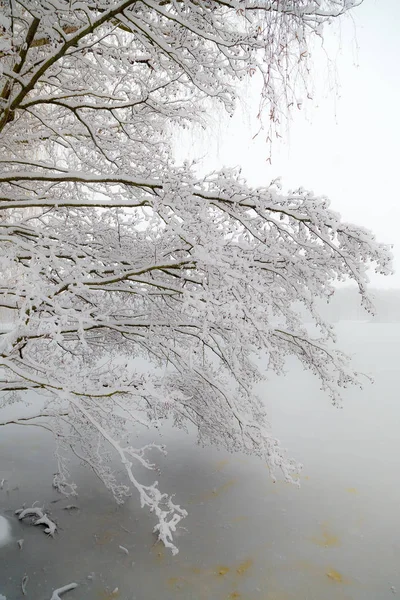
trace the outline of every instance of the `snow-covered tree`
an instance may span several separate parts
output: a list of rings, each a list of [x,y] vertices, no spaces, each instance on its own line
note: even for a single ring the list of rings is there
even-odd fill
[[[322,35],[322,26],[352,8],[354,0],[0,0],[0,248],[0,306],[14,316],[0,335],[0,385],[3,406],[18,394],[34,390],[46,401],[41,415],[47,415],[58,440],[59,471],[54,483],[63,493],[74,492],[64,456],[69,448],[88,463],[120,502],[135,487],[142,503],[156,514],[158,537],[175,552],[173,533],[185,511],[154,485],[143,485],[136,477],[135,465],[151,467],[146,448],[134,449],[125,435],[125,423],[153,424],[170,416],[178,427],[193,422],[202,441],[221,444],[230,450],[254,453],[267,462],[273,475],[279,469],[290,482],[295,468],[270,432],[264,405],[253,393],[254,384],[270,369],[280,372],[288,355],[294,355],[319,378],[321,385],[338,403],[340,387],[359,382],[346,357],[334,347],[334,334],[315,309],[314,299],[332,295],[335,281],[349,278],[357,282],[363,303],[369,307],[366,285],[371,262],[380,273],[390,273],[391,257],[388,247],[377,243],[370,232],[342,221],[326,200],[301,189],[284,194],[277,183],[252,190],[235,170],[223,170],[200,178],[189,164],[175,165],[171,139],[175,126],[206,125],[210,100],[233,112],[238,82],[256,71],[263,77],[262,105],[273,124],[295,102],[298,82],[302,85],[308,69],[307,39]],[[122,459],[131,487],[118,480],[107,459],[107,448]],[[320,333],[311,336],[303,325],[299,310],[308,309]],[[137,358],[145,359],[150,370],[137,369]],[[260,370],[253,357],[267,356]]]

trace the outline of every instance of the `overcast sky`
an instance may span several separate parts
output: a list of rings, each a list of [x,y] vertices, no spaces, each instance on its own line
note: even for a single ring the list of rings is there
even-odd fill
[[[352,12],[352,16],[341,20],[340,28],[325,28],[325,47],[332,61],[330,69],[321,51],[314,51],[314,67],[312,79],[315,98],[294,115],[282,142],[274,143],[272,154],[272,166],[268,162],[269,150],[265,142],[266,134],[261,134],[253,141],[252,137],[257,130],[256,107],[249,90],[246,108],[240,107],[234,121],[230,120],[228,128],[221,124],[199,144],[196,135],[195,154],[205,154],[204,168],[208,170],[225,165],[243,167],[243,173],[252,185],[266,185],[279,174],[287,187],[303,187],[331,197],[333,208],[341,213],[344,218],[373,229],[379,240],[394,244],[396,274],[391,278],[371,277],[375,286],[400,287],[400,200],[398,177],[400,153],[400,0],[364,0],[363,4]]]

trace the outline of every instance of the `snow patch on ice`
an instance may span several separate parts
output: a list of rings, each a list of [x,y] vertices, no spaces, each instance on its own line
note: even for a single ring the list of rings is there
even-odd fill
[[[0,516],[0,547],[1,547],[8,543],[11,539],[11,527],[8,521],[5,517]],[[4,600],[4,597],[0,595],[0,600]]]

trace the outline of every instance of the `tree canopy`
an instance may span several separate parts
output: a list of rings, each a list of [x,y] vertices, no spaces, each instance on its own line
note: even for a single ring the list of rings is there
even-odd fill
[[[54,482],[61,492],[74,493],[66,459],[69,448],[86,461],[121,503],[134,486],[142,502],[157,515],[156,533],[175,552],[173,532],[186,511],[154,485],[141,484],[134,473],[136,464],[152,468],[146,448],[133,448],[125,434],[126,422],[151,424],[171,416],[177,426],[194,423],[201,441],[222,444],[230,450],[255,453],[267,462],[273,476],[279,469],[290,482],[296,467],[271,434],[264,405],[252,390],[269,368],[281,373],[287,356],[294,355],[317,376],[336,404],[342,387],[360,382],[347,357],[334,347],[334,332],[315,310],[315,299],[332,295],[335,281],[351,279],[357,283],[365,307],[371,308],[366,289],[370,264],[380,273],[391,273],[391,251],[364,228],[343,222],[326,200],[302,189],[284,193],[277,182],[260,189],[249,186],[237,170],[225,169],[200,178],[189,164],[175,164],[172,139],[174,127],[207,122],[207,98],[233,113],[239,81],[257,71],[263,79],[262,106],[273,124],[296,101],[297,85],[302,85],[309,67],[307,44],[311,36],[322,36],[323,25],[354,7],[354,0],[16,0],[2,1],[0,18],[0,305],[12,316],[0,336],[0,407],[31,390],[46,400],[40,415],[47,416],[58,441],[59,470]],[[126,470],[130,486],[119,480],[108,463],[108,451],[118,454]],[[303,323],[298,306],[309,310],[319,333],[312,336]],[[138,370],[134,359],[146,359],[149,371]],[[253,359],[261,351],[264,358],[261,369]]]

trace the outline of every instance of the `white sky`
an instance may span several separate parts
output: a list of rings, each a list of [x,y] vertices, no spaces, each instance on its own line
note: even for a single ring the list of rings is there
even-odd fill
[[[332,209],[340,211],[344,219],[373,229],[380,241],[394,244],[396,274],[389,278],[371,276],[371,282],[375,285],[400,288],[400,186],[397,180],[400,156],[400,0],[364,0],[363,4],[352,12],[352,16],[341,20],[340,29],[333,27],[325,29],[325,47],[333,64],[330,70],[321,52],[314,52],[314,65],[312,83],[315,87],[314,100],[306,103],[301,111],[296,111],[283,141],[275,143],[272,152],[272,166],[268,164],[269,149],[265,143],[266,133],[261,133],[255,140],[251,140],[258,127],[255,116],[257,103],[249,91],[246,108],[239,109],[236,117],[227,124],[223,122],[199,142],[197,135],[191,139],[197,150],[189,155],[205,155],[203,167],[208,171],[225,165],[242,167],[242,172],[252,185],[265,185],[278,176],[282,176],[285,187],[303,187],[332,198]]]

